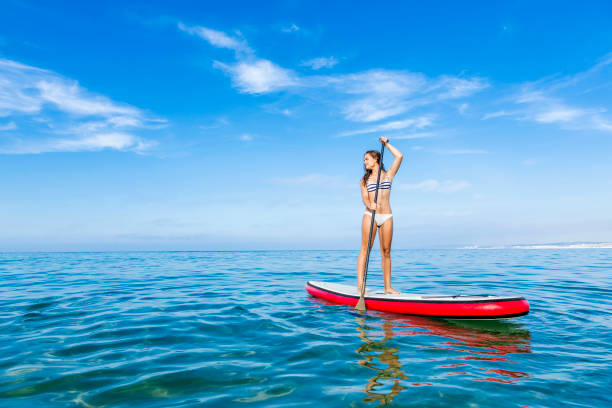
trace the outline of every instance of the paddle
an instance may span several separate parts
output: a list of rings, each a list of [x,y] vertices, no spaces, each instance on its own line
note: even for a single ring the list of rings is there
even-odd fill
[[[371,215],[371,222],[366,260],[363,276],[362,288],[359,301],[355,307],[356,310],[361,311],[366,311],[364,295],[365,295],[367,275],[369,260],[370,253],[373,242],[373,231],[375,220],[376,211],[374,208]],[[381,147],[379,167],[377,178],[375,194],[374,201],[374,206],[376,207],[378,193],[382,166],[383,160],[384,148],[385,144],[381,142]]]

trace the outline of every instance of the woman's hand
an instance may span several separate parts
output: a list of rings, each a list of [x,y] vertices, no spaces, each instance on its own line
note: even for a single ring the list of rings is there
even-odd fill
[[[380,137],[381,144],[382,143],[386,145],[388,142],[388,138],[384,137]]]
[[[377,203],[370,203],[369,208],[372,211],[377,211],[378,209],[379,204]]]

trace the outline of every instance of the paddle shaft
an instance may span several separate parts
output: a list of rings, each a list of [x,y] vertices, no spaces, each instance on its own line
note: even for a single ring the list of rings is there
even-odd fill
[[[371,223],[368,244],[368,248],[366,256],[366,260],[364,268],[360,298],[355,309],[365,311],[365,302],[364,298],[365,294],[367,277],[367,273],[369,264],[369,258],[371,250],[373,243],[373,236],[375,220],[377,199],[378,195],[381,173],[383,160],[384,150],[384,143],[381,143],[380,159],[375,192],[374,201],[374,208],[371,214]]]

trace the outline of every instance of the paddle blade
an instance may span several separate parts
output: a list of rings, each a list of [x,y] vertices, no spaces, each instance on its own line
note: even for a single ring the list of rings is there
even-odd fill
[[[355,310],[360,311],[366,311],[365,302],[364,298],[365,297],[361,296],[356,306],[355,305]]]

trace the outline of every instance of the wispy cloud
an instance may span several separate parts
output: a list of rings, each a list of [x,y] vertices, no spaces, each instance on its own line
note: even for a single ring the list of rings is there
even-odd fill
[[[0,116],[12,119],[4,130],[27,129],[27,133],[15,135],[12,139],[3,141],[0,151],[5,154],[34,153],[61,151],[99,150],[104,148],[142,152],[155,144],[132,134],[126,130],[158,128],[165,125],[165,120],[149,117],[141,110],[132,106],[115,102],[105,96],[93,93],[81,87],[77,81],[71,80],[51,71],[29,66],[10,60],[0,59]]]
[[[533,115],[533,119],[538,122],[543,123],[571,122],[588,113],[581,109],[571,108],[561,105],[557,106],[551,106],[544,110]]]
[[[20,113],[27,114],[36,113],[40,111],[45,101],[40,96],[40,91],[36,88],[36,83],[52,73],[47,71],[32,67],[13,61],[4,59],[0,59],[0,116],[8,116],[15,113]]]
[[[350,74],[328,75],[301,75],[290,69],[282,67],[267,59],[258,58],[245,42],[221,32],[204,27],[187,27],[179,22],[179,29],[197,35],[216,47],[236,50],[236,62],[231,63],[215,61],[214,66],[226,72],[232,79],[233,84],[241,93],[262,94],[277,92],[290,92],[339,107],[340,113],[348,120],[365,123],[378,121],[399,115],[417,107],[448,100],[462,98],[473,94],[489,86],[485,79],[477,77],[467,78],[444,75],[437,78],[431,78],[419,73],[378,69]],[[338,62],[334,57],[310,60],[304,63],[315,69],[332,66]]]
[[[235,64],[224,64],[215,60],[214,66],[223,70],[231,76],[235,87],[244,93],[261,94],[272,92],[284,89],[296,84],[296,80],[292,72],[281,67],[265,59],[260,59],[253,61],[246,61]]]
[[[37,154],[53,152],[64,152],[97,151],[107,149],[123,151],[133,151],[138,153],[143,152],[152,147],[156,143],[151,141],[145,141],[133,135],[121,133],[99,133],[92,136],[85,137],[44,139],[39,141],[25,141],[21,140],[9,146],[0,146],[0,154]]]
[[[488,87],[488,83],[485,79],[477,77],[471,78],[464,78],[445,75],[434,81],[431,90],[442,90],[437,96],[438,99],[454,99],[468,96]]]
[[[485,120],[499,117],[510,116],[516,114],[516,112],[501,110],[502,111],[498,111],[490,113],[485,114],[482,119]]]
[[[384,123],[368,128],[344,132],[338,136],[348,136],[372,133],[396,130],[400,130],[408,128],[422,129],[431,125],[433,120],[431,116],[423,116],[415,118],[411,118]]]
[[[431,132],[415,132],[417,133],[404,134],[400,134],[388,135],[389,139],[401,139],[399,140],[406,139],[415,139],[428,138],[435,137],[437,133]],[[415,150],[419,150],[419,146],[416,146],[412,148]]]
[[[334,57],[332,56],[327,58],[323,57],[315,58],[310,60],[304,61],[301,65],[310,67],[314,70],[318,70],[324,68],[332,68],[340,62]]]
[[[139,115],[139,110],[129,106],[121,106],[111,101],[105,97],[97,95],[90,95],[75,82],[59,81],[54,78],[50,80],[40,80],[36,85],[39,91],[40,98],[44,101],[53,104],[60,110],[69,113],[79,115],[93,115],[109,117],[115,115],[121,115],[125,118],[133,119]]]
[[[461,98],[486,88],[488,84],[485,80],[477,77],[467,79],[444,76],[439,78],[429,78],[422,74],[405,71],[371,70],[362,73],[333,76],[328,76],[329,83],[334,86],[337,92],[347,94],[353,97],[346,101],[343,111],[346,118],[358,122],[372,122],[381,120],[401,114],[418,107],[429,105],[450,99]]]
[[[211,123],[206,125],[201,125],[198,127],[202,130],[206,130],[220,128],[220,127],[229,125],[229,120],[225,117],[219,117]]]
[[[274,114],[278,114],[289,117],[290,116],[294,115],[294,111],[291,109],[286,107],[281,104],[271,103],[273,104],[264,104],[260,106],[267,112]]]
[[[415,99],[423,88],[427,88],[427,79],[424,75],[416,73],[379,70],[373,70],[360,73],[328,77],[329,81],[339,93],[353,96],[344,103],[343,114],[347,119],[359,122],[372,122],[382,120],[406,112],[411,105],[415,106],[419,103]]]
[[[583,96],[585,85],[597,80],[597,75],[605,75],[612,65],[612,54],[608,54],[605,58],[586,71],[572,75],[559,78],[547,78],[537,81],[520,84],[510,96],[510,100],[513,105],[508,109],[504,109],[484,115],[483,120],[500,117],[509,117],[523,121],[529,121],[546,125],[554,125],[567,130],[595,130],[608,132],[612,131],[612,118],[607,113],[607,108],[603,106],[596,106],[590,101],[585,101]],[[589,88],[596,91],[597,86]]]
[[[241,93],[260,94],[274,92],[286,89],[297,84],[296,75],[290,70],[281,67],[266,59],[257,58],[254,52],[244,40],[229,36],[222,32],[201,26],[187,26],[179,21],[178,26],[181,30],[191,34],[196,35],[210,43],[213,47],[231,49],[235,51],[236,63],[226,63],[214,60],[213,66],[226,72],[232,79],[233,84]]]
[[[0,131],[8,131],[17,129],[17,126],[15,122],[11,121],[11,122],[4,124],[0,125]]]
[[[281,28],[281,32],[282,31],[286,33],[291,33],[296,32],[300,30],[300,27],[293,23],[288,26]]]
[[[433,153],[445,155],[477,155],[488,154],[489,152],[485,150],[479,149],[438,149],[430,151]]]
[[[587,107],[572,106],[559,97],[553,97],[545,95],[546,90],[540,90],[535,92],[529,89],[524,89],[517,96],[515,103],[525,105],[526,109],[522,110],[518,118],[522,120],[529,120],[544,124],[555,124],[564,129],[575,130],[589,130],[612,131],[612,120],[605,116],[606,109],[602,107]]]
[[[233,50],[239,53],[251,54],[254,52],[243,39],[232,37],[221,31],[214,30],[203,26],[188,26],[179,21],[178,25],[179,29],[190,34],[196,35],[210,43],[212,45],[219,48],[224,48]]]
[[[603,57],[593,66],[586,71],[571,75],[566,76],[559,79],[550,80],[549,89],[552,90],[558,90],[560,89],[574,86],[586,81],[600,73],[604,70],[609,68],[612,63],[612,52]]]
[[[451,180],[440,181],[433,179],[428,179],[418,183],[408,184],[399,184],[395,187],[402,190],[411,190],[427,192],[449,193],[453,193],[467,188],[471,185],[467,181],[459,180],[461,181]]]

